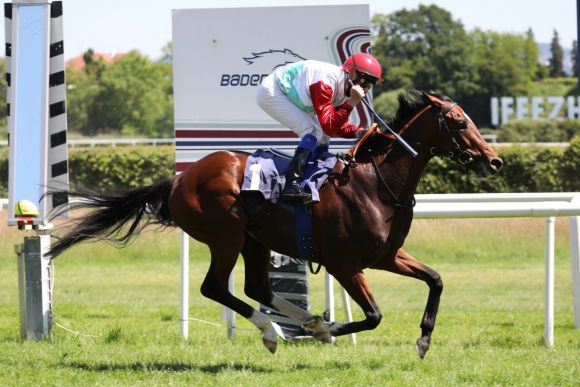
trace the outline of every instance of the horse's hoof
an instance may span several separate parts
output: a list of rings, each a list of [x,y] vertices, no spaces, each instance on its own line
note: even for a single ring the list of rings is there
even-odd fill
[[[429,342],[426,338],[422,337],[418,339],[417,338],[416,345],[417,351],[420,358],[423,359],[428,351],[430,346]]]
[[[269,321],[267,326],[262,330],[262,338],[263,342],[266,347],[271,353],[275,353],[277,349],[277,340],[279,336],[285,339],[283,332],[280,326],[273,322]]]
[[[273,354],[275,354],[277,349],[277,342],[275,341],[271,341],[263,338],[263,343],[269,351]]]

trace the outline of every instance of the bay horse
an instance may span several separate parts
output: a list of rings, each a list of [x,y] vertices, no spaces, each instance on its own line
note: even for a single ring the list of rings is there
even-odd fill
[[[182,174],[149,186],[106,194],[99,194],[82,188],[74,192],[61,192],[79,198],[72,207],[91,208],[90,212],[77,220],[53,245],[47,255],[55,257],[73,245],[88,239],[106,239],[124,245],[148,224],[179,227],[196,240],[208,245],[212,262],[200,289],[203,295],[231,309],[251,321],[261,332],[264,345],[273,353],[277,350],[277,330],[269,318],[228,291],[228,280],[240,252],[245,262],[245,293],[250,298],[275,309],[299,322],[321,341],[329,342],[332,337],[373,329],[381,322],[381,312],[374,299],[364,274],[363,269],[384,270],[424,281],[430,289],[421,325],[421,335],[415,344],[422,359],[429,349],[443,286],[439,274],[413,257],[402,248],[413,218],[414,194],[425,166],[433,156],[447,157],[464,167],[481,175],[499,172],[503,162],[481,136],[475,124],[461,108],[449,98],[432,92],[413,90],[399,95],[399,106],[395,116],[388,123],[419,152],[415,159],[391,136],[379,130],[375,124],[344,160],[336,163],[327,183],[320,190],[320,201],[311,206],[315,256],[314,261],[324,266],[339,282],[364,312],[364,320],[345,323],[328,322],[274,295],[269,282],[268,271],[271,250],[293,257],[299,256],[294,215],[290,211],[248,191],[240,191],[248,153],[231,151],[216,151],[194,162]]]

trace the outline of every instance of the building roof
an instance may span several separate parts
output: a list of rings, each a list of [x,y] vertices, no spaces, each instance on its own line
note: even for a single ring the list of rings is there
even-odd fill
[[[93,59],[96,60],[101,59],[106,64],[110,64],[115,62],[119,60],[124,57],[127,53],[109,53],[95,52],[93,55]],[[79,70],[85,68],[84,53],[78,56],[70,59],[65,63],[65,68],[73,70]]]

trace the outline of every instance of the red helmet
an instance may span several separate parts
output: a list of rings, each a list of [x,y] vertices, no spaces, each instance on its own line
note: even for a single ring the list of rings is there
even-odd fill
[[[357,73],[363,73],[368,75],[374,78],[378,81],[382,81],[381,74],[382,76],[382,71],[381,66],[377,59],[372,56],[372,55],[364,53],[355,53],[355,54],[346,59],[342,66],[345,71],[349,73],[350,80],[357,78]]]

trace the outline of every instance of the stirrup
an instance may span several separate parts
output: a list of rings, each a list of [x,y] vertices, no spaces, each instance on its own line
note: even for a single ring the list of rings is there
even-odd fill
[[[299,184],[292,184],[292,181],[289,181],[283,190],[280,196],[282,200],[289,202],[301,202],[305,203],[312,200],[312,195],[301,188]]]
[[[302,191],[303,192],[288,192],[286,193],[282,192],[281,197],[281,199],[287,202],[292,203],[296,203],[301,202],[305,204],[312,202],[312,195],[306,192]]]

